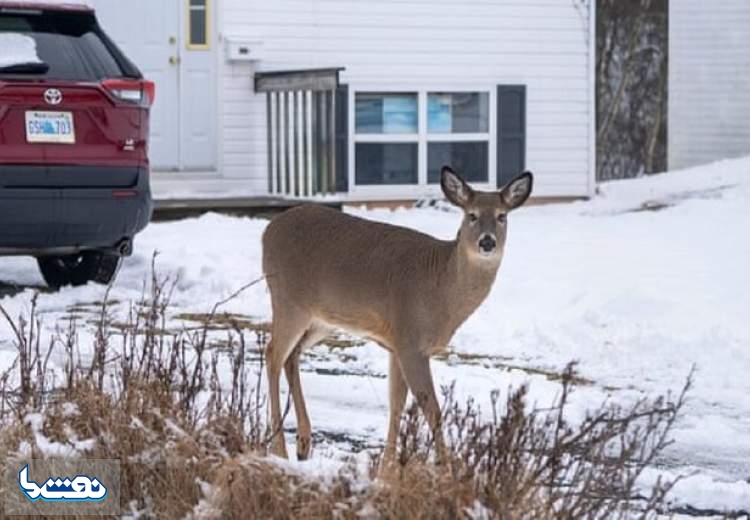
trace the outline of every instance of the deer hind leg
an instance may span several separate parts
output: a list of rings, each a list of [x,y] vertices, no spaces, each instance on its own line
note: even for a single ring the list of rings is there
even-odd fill
[[[301,384],[299,368],[299,362],[302,352],[308,348],[313,346],[329,335],[327,330],[313,326],[307,330],[286,361],[284,368],[294,405],[297,424],[297,460],[305,460],[309,457],[311,446],[311,424],[307,411]]]
[[[419,351],[413,352],[407,352],[400,353],[399,358],[404,378],[411,392],[416,399],[431,429],[435,443],[438,465],[446,460],[446,453],[441,424],[441,410],[437,399],[431,374],[429,357]]]
[[[284,437],[280,398],[280,374],[288,358],[304,334],[309,324],[302,314],[289,309],[279,312],[274,308],[274,315],[271,339],[265,352],[270,406],[271,449],[274,454],[284,458],[288,458]]]
[[[389,422],[386,442],[380,469],[381,476],[384,476],[393,469],[396,461],[396,452],[402,414],[408,390],[399,362],[395,354],[391,352],[389,364]]]

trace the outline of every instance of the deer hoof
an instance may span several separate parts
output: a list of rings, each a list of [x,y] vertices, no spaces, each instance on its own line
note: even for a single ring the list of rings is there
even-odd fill
[[[311,441],[309,436],[304,437],[298,436],[297,439],[297,459],[301,461],[309,458],[311,446]]]

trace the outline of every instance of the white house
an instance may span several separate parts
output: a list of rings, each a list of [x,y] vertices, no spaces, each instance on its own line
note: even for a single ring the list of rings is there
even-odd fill
[[[348,201],[413,199],[439,193],[436,174],[442,164],[451,164],[479,187],[495,187],[525,168],[536,172],[536,197],[590,197],[595,187],[594,0],[187,0],[94,0],[101,24],[147,76],[157,82],[157,98],[152,117],[151,153],[155,182],[164,197],[179,197],[206,194],[301,197],[326,194]]]
[[[707,2],[703,0],[680,0],[669,2],[669,21],[668,165],[671,169],[688,167],[717,160],[750,154],[750,0],[723,0],[719,2]]]

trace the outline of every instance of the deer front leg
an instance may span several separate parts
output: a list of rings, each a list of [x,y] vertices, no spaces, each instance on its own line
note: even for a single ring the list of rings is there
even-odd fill
[[[398,360],[395,354],[391,353],[389,367],[389,422],[386,442],[380,468],[381,477],[385,475],[394,467],[396,460],[396,451],[400,429],[400,423],[408,389]]]
[[[441,412],[435,391],[430,368],[430,361],[428,356],[419,351],[399,352],[400,363],[403,375],[411,392],[415,397],[426,418],[427,422],[431,429],[435,442],[438,465],[447,460],[441,424]]]

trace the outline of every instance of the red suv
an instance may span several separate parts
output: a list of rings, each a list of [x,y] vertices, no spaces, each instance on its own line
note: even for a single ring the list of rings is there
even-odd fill
[[[152,209],[149,181],[148,143],[149,109],[154,100],[155,88],[123,54],[99,26],[93,9],[84,4],[0,0],[0,255],[30,255],[36,257],[44,279],[50,286],[79,285],[92,281],[108,283],[114,278],[122,257],[132,254],[133,237],[150,221]]]

